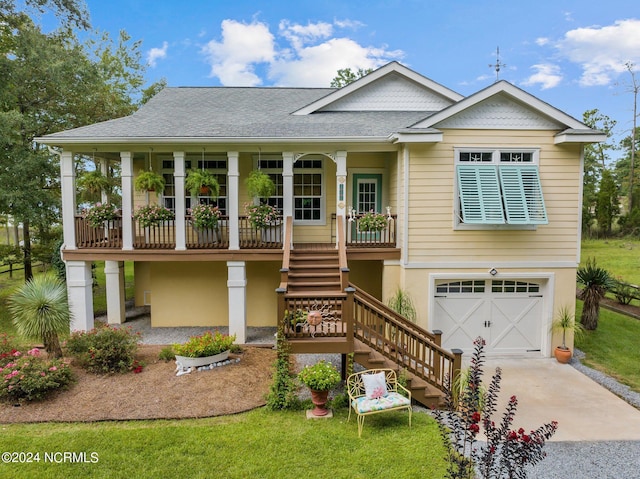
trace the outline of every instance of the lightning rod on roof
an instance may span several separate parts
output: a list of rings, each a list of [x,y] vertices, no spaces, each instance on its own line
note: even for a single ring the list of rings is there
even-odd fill
[[[499,45],[496,50],[496,63],[494,64],[489,64],[489,68],[494,68],[496,73],[496,82],[499,81],[499,75],[500,71],[502,68],[507,66],[506,64],[501,62],[500,57]]]

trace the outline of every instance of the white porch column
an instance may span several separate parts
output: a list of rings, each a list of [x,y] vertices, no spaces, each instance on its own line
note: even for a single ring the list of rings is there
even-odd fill
[[[132,220],[133,206],[133,158],[131,152],[121,152],[121,171],[122,205],[123,250],[133,250],[133,224]]]
[[[185,199],[185,152],[181,151],[172,153],[174,157],[175,201],[175,230],[176,250],[186,250],[186,241],[185,230],[186,232],[185,215],[186,206]]]
[[[106,282],[107,316],[108,324],[121,324],[125,322],[125,293],[124,270],[124,262],[107,260],[104,269]]]
[[[91,266],[91,262],[87,261],[66,261],[67,288],[69,305],[72,318],[71,323],[71,331],[77,330],[84,331],[94,329],[93,300]]]
[[[335,155],[336,167],[336,214],[339,220],[340,215],[342,218],[343,226],[346,226],[346,220],[347,210],[346,206],[347,172],[347,151],[336,151]]]
[[[227,283],[228,289],[229,325],[229,335],[236,334],[236,343],[241,344],[246,343],[246,284],[247,286],[245,261],[227,261],[228,273],[228,279]]]
[[[102,174],[106,177],[108,177],[109,169],[109,161],[107,158],[103,158],[100,162],[100,169]],[[107,192],[103,189],[101,192],[101,202],[103,203],[107,203],[108,201],[108,197]]]
[[[282,172],[283,180],[283,217],[293,216],[294,211],[293,210],[293,159],[294,155],[293,152],[282,152],[283,160],[283,168]],[[283,237],[287,234],[286,229],[283,233]],[[293,235],[291,235],[292,243],[293,241]],[[286,227],[286,221],[285,223],[285,229]]]
[[[239,152],[235,151],[227,151],[228,162],[227,185],[227,211],[229,218],[229,250],[240,250],[239,227],[239,216],[240,212],[239,203]]]
[[[72,151],[63,151],[60,156],[62,208],[64,249],[69,250],[76,250],[75,223],[76,202],[75,199],[75,171]]]

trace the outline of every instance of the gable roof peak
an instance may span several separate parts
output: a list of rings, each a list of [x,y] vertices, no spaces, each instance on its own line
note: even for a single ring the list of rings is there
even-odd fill
[[[398,75],[441,97],[451,104],[459,101],[465,97],[456,92],[412,70],[396,61],[393,61],[360,78],[298,110],[292,113],[295,115],[308,115],[324,108],[356,92],[361,91],[366,87],[376,81],[392,75]]]

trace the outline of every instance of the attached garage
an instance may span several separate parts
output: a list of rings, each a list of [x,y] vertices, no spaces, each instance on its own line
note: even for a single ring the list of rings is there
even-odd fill
[[[436,280],[434,289],[432,329],[443,331],[442,340],[443,346],[448,349],[457,348],[467,352],[471,350],[474,339],[481,335],[486,341],[485,352],[489,354],[517,354],[541,352],[543,346],[545,299],[543,295],[545,280],[470,279],[472,280]]]

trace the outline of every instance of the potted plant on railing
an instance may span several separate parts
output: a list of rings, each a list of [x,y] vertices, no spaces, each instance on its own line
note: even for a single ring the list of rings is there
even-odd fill
[[[191,196],[196,197],[200,196],[217,197],[219,196],[220,187],[215,175],[205,170],[193,169],[189,171],[185,180],[185,187],[189,192]]]
[[[245,212],[252,227],[261,231],[261,237],[263,242],[280,242],[280,235],[279,214],[275,207],[267,204],[245,204]]]
[[[381,213],[377,213],[372,210],[360,216],[358,223],[358,230],[365,232],[379,232],[385,229],[387,226],[388,219],[387,216]]]
[[[174,220],[175,214],[167,208],[161,205],[153,204],[155,205],[146,205],[138,208],[133,215],[134,220],[138,222],[141,227],[146,228],[159,225],[166,221]]]
[[[165,181],[163,177],[159,174],[151,170],[146,171],[144,170],[139,173],[134,182],[134,186],[137,191],[144,192],[155,192],[157,196],[163,193],[165,185]]]
[[[328,414],[326,407],[329,391],[340,383],[341,379],[340,374],[332,364],[322,360],[312,366],[305,366],[298,375],[299,381],[311,390],[312,397],[312,401],[315,407],[311,413],[315,416],[324,416]]]
[[[189,210],[189,214],[191,215],[192,224],[198,234],[198,239],[199,243],[209,243],[219,241],[219,232],[218,223],[221,217],[221,213],[218,206],[204,204],[200,204]]]
[[[551,326],[552,332],[562,332],[562,343],[554,349],[554,354],[558,362],[565,364],[571,360],[572,354],[571,349],[566,346],[566,332],[573,332],[574,338],[579,337],[583,334],[584,330],[581,324],[575,321],[575,317],[571,312],[569,308],[565,306],[560,309],[557,316],[553,321]]]
[[[108,227],[108,222],[119,218],[119,212],[117,206],[111,203],[97,203],[88,209],[82,211],[82,215],[86,220],[90,227],[95,228]]]
[[[231,335],[223,334],[218,331],[214,333],[208,331],[203,334],[196,336],[191,336],[187,342],[180,344],[174,344],[173,349],[176,359],[176,363],[179,370],[178,372],[197,367],[210,365],[228,359],[231,346],[236,339],[236,335]]]

